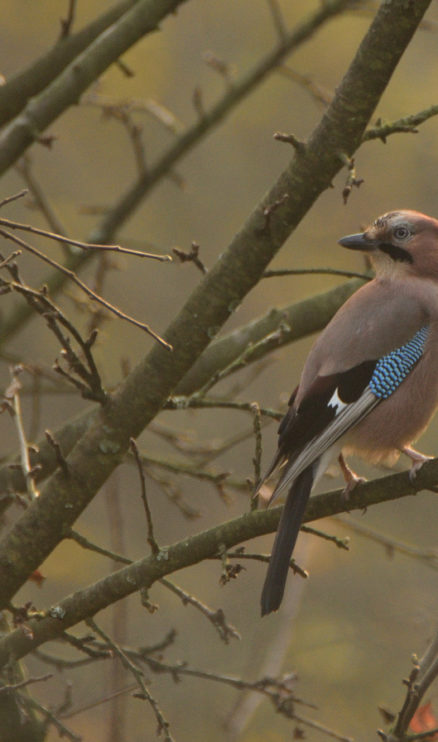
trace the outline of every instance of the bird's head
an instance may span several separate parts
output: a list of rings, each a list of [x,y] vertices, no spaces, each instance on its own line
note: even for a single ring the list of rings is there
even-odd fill
[[[361,250],[369,255],[375,268],[377,276],[391,276],[414,275],[438,280],[438,220],[415,211],[405,210],[389,212],[378,218],[363,232],[347,236],[339,240],[339,244],[350,249]]]

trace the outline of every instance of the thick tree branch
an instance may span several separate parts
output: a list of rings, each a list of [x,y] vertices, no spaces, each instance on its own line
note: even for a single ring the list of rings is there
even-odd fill
[[[190,395],[202,388],[210,378],[231,365],[249,346],[256,346],[254,352],[247,357],[247,363],[259,360],[272,350],[308,336],[324,328],[333,315],[352,293],[359,288],[362,282],[354,280],[340,285],[328,291],[282,308],[271,308],[268,313],[212,342],[177,386],[174,393],[178,395]],[[64,453],[68,455],[78,440],[90,426],[92,420],[97,413],[94,408],[90,408],[66,423],[53,433]],[[0,466],[0,493],[4,496],[0,501],[0,515],[11,503],[14,497],[7,492],[23,492],[25,488],[25,481],[21,470],[10,466],[10,462]],[[49,446],[46,439],[42,438],[37,444],[38,451],[31,454],[32,467],[38,466],[35,482],[41,482],[54,472],[57,463],[53,448]],[[271,336],[269,341],[260,346],[260,340]]]
[[[4,125],[19,113],[26,104],[29,98],[36,96],[60,74],[70,62],[82,52],[104,31],[115,22],[132,7],[133,0],[124,0],[100,16],[78,32],[59,42],[47,52],[38,59],[33,61],[28,67],[12,76],[0,89],[0,126]]]
[[[298,154],[249,217],[226,251],[197,287],[166,332],[166,339],[174,348],[172,354],[158,346],[135,368],[97,416],[94,423],[68,456],[69,479],[59,470],[48,480],[38,499],[27,510],[0,543],[0,606],[7,604],[32,571],[50,554],[114,469],[123,459],[131,437],[136,437],[156,415],[169,395],[241,301],[260,279],[269,262],[323,190],[328,187],[341,166],[339,153],[351,155],[360,143],[366,126],[398,62],[431,0],[419,0],[408,7],[403,0],[387,0],[380,8],[332,102],[306,145],[305,151]]]
[[[329,0],[288,33],[274,49],[263,58],[247,73],[230,87],[222,98],[208,111],[203,113],[199,120],[180,137],[175,142],[157,163],[122,196],[103,219],[100,225],[93,234],[93,241],[99,242],[106,241],[106,234],[114,235],[151,189],[166,175],[170,172],[177,162],[195,146],[241,102],[255,89],[268,74],[272,72],[285,57],[304,43],[328,20],[339,14],[347,4],[346,0]]]
[[[212,342],[180,382],[175,390],[175,394],[188,395],[203,387],[209,379],[232,364],[247,350],[254,346],[254,352],[249,352],[245,357],[246,365],[259,360],[270,352],[323,329],[343,303],[362,285],[363,281],[354,279],[325,292],[281,308],[272,308],[266,314]],[[266,343],[260,343],[266,338]]]
[[[158,554],[146,557],[122,568],[94,584],[71,595],[49,610],[45,618],[29,620],[26,624],[29,630],[25,632],[19,629],[0,639],[0,667],[8,662],[10,658],[19,659],[47,641],[58,637],[72,626],[141,588],[150,588],[154,582],[181,569],[197,564],[247,540],[277,530],[282,506],[262,511],[253,511],[164,548]],[[399,473],[360,485],[351,493],[348,510],[362,510],[374,504],[390,501],[414,494],[438,482],[438,458],[423,465],[413,485],[410,480],[408,472]],[[312,497],[308,505],[304,519],[305,523],[346,511],[342,489]]]
[[[160,21],[167,15],[177,9],[185,0],[137,0],[133,7],[124,14],[72,61],[58,77],[39,95],[31,99],[16,119],[7,125],[0,136],[0,175],[13,164],[53,121],[57,118],[70,106],[75,104],[82,93],[113,63],[128,49],[146,34],[156,30]]]
[[[283,43],[277,46],[227,91],[222,98],[175,142],[142,179],[136,181],[108,212],[90,235],[90,239],[100,244],[110,241],[125,223],[134,210],[158,182],[171,172],[182,157],[194,147],[240,103],[276,66],[287,55],[314,35],[316,30],[328,20],[341,12],[346,3],[346,0],[331,0],[316,12],[312,13],[300,24],[288,34]],[[1,343],[5,343],[31,316],[27,305],[20,305],[11,315],[3,320]],[[52,295],[56,294],[65,283],[65,277],[51,273],[44,281]],[[68,257],[66,268],[76,271],[86,263],[92,256],[75,254]]]

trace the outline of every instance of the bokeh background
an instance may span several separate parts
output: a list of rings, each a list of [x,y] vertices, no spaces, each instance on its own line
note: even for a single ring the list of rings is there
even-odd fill
[[[297,557],[312,577],[290,593],[280,614],[260,620],[259,595],[266,568],[251,562],[237,580],[221,588],[219,563],[203,564],[174,576],[175,581],[214,608],[221,607],[243,637],[224,646],[207,620],[159,585],[149,595],[160,609],[150,615],[133,595],[117,619],[131,646],[154,644],[174,627],[178,636],[165,655],[167,661],[185,661],[192,667],[254,680],[266,672],[266,662],[280,649],[282,672],[297,672],[296,692],[318,709],[296,708],[302,714],[358,740],[371,737],[382,724],[377,705],[399,710],[413,653],[421,654],[435,626],[438,606],[436,560],[427,564],[359,536],[333,519],[319,525],[329,532],[352,536],[349,553],[315,537],[301,535]],[[271,136],[279,129],[306,138],[321,116],[322,108],[306,89],[276,70],[186,157],[175,167],[184,187],[170,179],[162,180],[118,233],[117,242],[169,254],[175,245],[188,251],[193,240],[200,245],[202,261],[210,268],[258,201],[288,162],[291,151]],[[226,61],[236,81],[278,42],[267,0],[191,0],[122,58],[135,75],[128,77],[113,65],[91,92],[117,100],[154,99],[174,113],[178,133],[197,119],[192,93],[199,88],[206,111],[225,91],[227,82],[204,61],[207,51]],[[336,241],[388,210],[405,207],[437,216],[438,119],[430,119],[417,134],[403,134],[363,145],[356,157],[357,173],[365,181],[344,206],[341,194],[347,171],[341,172],[331,189],[324,193],[285,245],[272,268],[328,267],[363,270],[362,256],[342,250]],[[47,132],[56,137],[51,150],[36,144],[29,154],[34,174],[69,236],[86,240],[99,222],[102,210],[111,206],[136,178],[134,154],[122,125],[85,102],[69,109]],[[145,262],[123,257],[105,277],[104,296],[124,310],[162,332],[201,277],[192,264]],[[151,690],[160,702],[176,740],[231,740],[239,694],[225,685],[186,677],[176,684],[168,675],[151,676]],[[101,545],[114,547],[113,525],[116,519],[124,552],[134,559],[146,553],[146,532],[136,473],[126,465],[118,471],[77,523],[77,530]],[[405,54],[375,114],[391,121],[435,104],[438,79],[438,6],[433,2],[429,15]],[[285,63],[296,72],[306,75],[329,95],[337,86],[373,16],[374,4],[354,3],[354,7],[322,28]],[[54,44],[67,4],[56,1],[2,0],[0,71],[7,79]],[[157,539],[163,545],[242,513],[248,508],[248,495],[231,493],[225,502],[207,482],[179,478],[183,499],[199,516],[187,520],[156,484],[147,482]],[[437,549],[437,503],[435,494],[425,493],[348,517],[393,539],[425,549]],[[111,571],[111,563],[68,542],[61,545],[42,567],[44,586],[26,585],[16,599],[17,605],[30,599],[40,609]],[[281,409],[297,380],[312,337],[274,354],[256,377],[250,368],[217,388],[224,394],[240,384],[237,398]],[[65,720],[85,740],[115,740],[115,718],[122,724],[119,739],[137,741],[155,738],[155,721],[149,707],[127,694],[114,713],[106,702]],[[67,683],[73,683],[72,711],[132,682],[123,672],[114,680],[109,662],[63,672],[32,690],[45,705],[60,704]],[[344,279],[315,275],[265,280],[249,295],[224,332],[270,310],[331,288]],[[125,370],[141,359],[152,343],[140,330],[113,319],[103,322],[95,355],[107,386],[115,387]],[[157,422],[197,443],[221,443],[251,428],[251,418],[242,412],[164,412]],[[15,359],[49,368],[59,350],[40,318],[34,320],[4,347],[0,371],[3,390],[9,383],[9,363]],[[74,394],[43,395],[38,412],[31,394],[23,400],[25,422],[35,441],[47,427],[52,430],[86,406]],[[243,742],[272,741],[291,738],[294,727],[263,700],[237,738]],[[147,163],[154,163],[176,137],[151,117],[138,113],[133,118],[141,128]],[[211,466],[243,480],[252,474],[253,440],[247,439],[214,459]],[[78,292],[70,285],[58,300],[72,319],[83,329],[90,318]],[[9,206],[3,215],[46,228],[45,219],[28,198]],[[281,0],[279,5],[289,28],[317,6],[315,2]],[[178,456],[162,437],[150,432],[143,435],[139,447],[155,456]],[[0,417],[0,452],[5,457],[17,450],[16,433],[10,417]],[[76,29],[107,9],[106,1],[77,2]],[[24,279],[37,286],[47,274],[47,269],[26,255],[19,261]],[[1,199],[22,189],[24,181],[15,168],[1,180]],[[418,445],[427,453],[438,454],[437,420]],[[275,449],[275,425],[263,428],[264,464]],[[61,249],[41,240],[33,242],[59,260]],[[97,618],[108,631],[114,630],[114,610]],[[16,300],[2,296],[2,317],[15,310]],[[80,276],[94,284],[96,263],[89,264]],[[272,536],[248,546],[269,553]],[[54,654],[72,658],[72,652],[58,645],[49,647]],[[31,658],[30,673],[42,673],[44,665]],[[322,739],[320,732],[306,728],[307,739]],[[371,477],[379,473],[358,463],[361,472]],[[336,478],[323,484],[330,489],[340,483]],[[438,705],[436,689],[430,699]]]

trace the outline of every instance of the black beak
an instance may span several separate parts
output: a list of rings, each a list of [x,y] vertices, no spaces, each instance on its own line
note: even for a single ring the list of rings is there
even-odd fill
[[[360,250],[367,252],[373,251],[377,245],[375,241],[371,239],[366,237],[365,233],[358,233],[350,235],[344,237],[339,240],[340,245],[349,249]]]

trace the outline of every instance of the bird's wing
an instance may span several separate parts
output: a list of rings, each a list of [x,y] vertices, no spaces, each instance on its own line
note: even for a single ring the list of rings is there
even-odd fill
[[[298,393],[295,394],[290,408],[279,426],[279,443],[277,453],[266,476],[269,476],[278,465],[283,466],[283,472],[271,498],[271,501],[290,485],[300,473],[369,413],[378,404],[394,392],[421,358],[428,337],[428,326],[423,326],[407,342],[378,359],[365,361],[351,369],[327,376],[318,376],[299,403],[296,402]]]
[[[418,298],[410,288],[408,281],[389,282],[374,280],[361,288],[346,301],[319,336],[309,352],[302,374],[296,400],[298,405],[319,376],[327,376],[339,373],[359,366],[366,361],[378,360],[393,350],[407,343],[427,321],[427,314]]]
[[[313,386],[298,408],[291,407],[279,427],[279,440],[277,457],[281,456],[280,463],[286,462],[283,467],[283,472],[271,498],[273,500],[311,463],[329,448],[333,444],[351,427],[356,424],[381,401],[368,387],[376,366],[376,361],[362,363],[359,367],[340,374],[327,377],[318,377]]]

